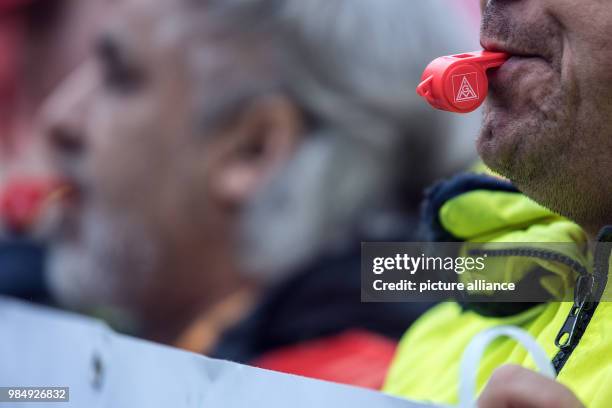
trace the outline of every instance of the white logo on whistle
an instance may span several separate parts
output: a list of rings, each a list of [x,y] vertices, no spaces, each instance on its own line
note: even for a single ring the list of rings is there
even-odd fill
[[[471,73],[469,74],[459,75],[462,77],[458,92],[456,94],[455,102],[463,102],[472,100],[479,99],[477,92],[475,91],[468,78],[468,75],[472,76],[475,79],[477,79],[477,73]],[[455,85],[455,81],[453,81],[453,85]]]

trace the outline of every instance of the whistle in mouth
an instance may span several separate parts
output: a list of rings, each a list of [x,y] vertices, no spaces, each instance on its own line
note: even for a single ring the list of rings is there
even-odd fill
[[[497,68],[507,61],[510,55],[502,52],[478,51],[462,54],[439,57],[428,65],[422,76],[421,81],[416,90],[418,95],[422,97],[431,105],[437,109],[458,113],[469,113],[478,108],[484,101],[488,92],[488,80],[486,71],[492,68]]]
[[[25,233],[32,228],[45,209],[45,207],[55,201],[63,199],[71,190],[58,180],[52,179],[29,178],[20,178],[10,181],[0,193],[0,222],[4,224],[12,233],[19,234]]]

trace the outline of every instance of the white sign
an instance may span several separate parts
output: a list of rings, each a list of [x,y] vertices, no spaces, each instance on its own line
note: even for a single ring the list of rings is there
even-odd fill
[[[109,408],[185,408],[189,407],[258,408],[364,407],[373,408],[428,408],[433,406],[414,403],[370,390],[298,377],[213,359],[117,334],[96,320],[0,298],[0,387],[69,387],[69,401],[51,405],[56,407]],[[20,402],[19,407],[40,407],[48,403]]]

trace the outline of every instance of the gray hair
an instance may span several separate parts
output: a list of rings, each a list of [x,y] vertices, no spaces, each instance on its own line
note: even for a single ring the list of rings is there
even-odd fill
[[[399,179],[422,186],[468,162],[474,149],[467,139],[476,135],[476,122],[473,117],[459,122],[454,115],[435,112],[416,96],[415,87],[426,64],[436,57],[477,47],[476,29],[471,32],[473,41],[468,40],[470,32],[454,0],[208,0],[205,4],[210,17],[234,33],[253,40],[248,45],[261,50],[263,59],[257,64],[248,64],[249,75],[234,78],[233,85],[225,84],[223,96],[208,107],[209,118],[234,108],[249,95],[280,89],[290,95],[317,123],[305,138],[295,157],[253,201],[244,215],[244,261],[249,271],[265,271],[268,277],[278,277],[328,248],[340,245],[352,235],[366,210],[384,204],[392,196],[393,182]],[[400,175],[399,170],[412,169]]]

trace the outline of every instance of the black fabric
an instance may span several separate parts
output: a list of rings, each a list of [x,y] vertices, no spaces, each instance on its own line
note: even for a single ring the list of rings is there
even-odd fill
[[[439,212],[442,206],[448,201],[458,196],[471,191],[479,190],[519,192],[513,184],[508,181],[495,177],[483,174],[469,173],[463,173],[447,180],[441,181],[426,191],[425,198],[421,210],[420,234],[425,242],[457,242],[461,240],[454,236],[450,232],[444,229],[439,220]]]
[[[46,287],[43,273],[46,253],[46,248],[41,244],[32,241],[19,239],[6,239],[0,241],[0,295],[10,296],[40,303],[48,303],[49,299],[49,295]]]
[[[430,303],[361,303],[360,260],[360,245],[338,257],[328,257],[305,269],[286,282],[269,291],[253,313],[223,336],[212,357],[247,363],[272,350],[301,342],[342,333],[350,329],[362,329],[394,339],[399,339],[411,324],[415,320],[434,304]]]

